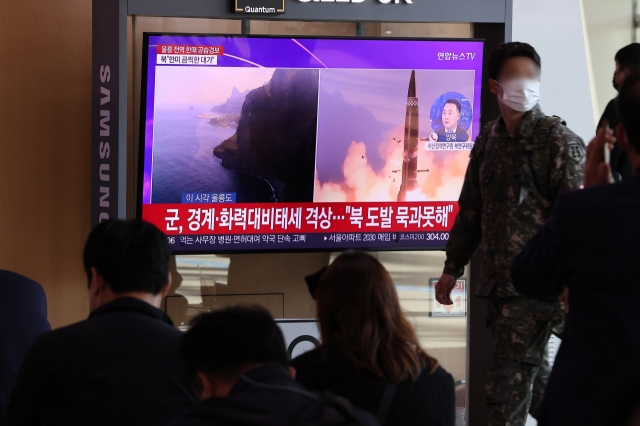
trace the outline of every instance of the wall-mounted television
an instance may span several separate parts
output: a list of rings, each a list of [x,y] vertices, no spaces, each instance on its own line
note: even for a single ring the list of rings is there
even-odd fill
[[[458,210],[457,203],[470,153],[479,130],[483,55],[483,40],[462,40],[279,37],[219,35],[144,34],[139,191],[139,215],[166,232],[173,252],[295,251],[359,249],[443,249]]]

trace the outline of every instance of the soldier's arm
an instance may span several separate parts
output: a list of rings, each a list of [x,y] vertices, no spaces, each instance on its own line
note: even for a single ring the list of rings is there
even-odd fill
[[[477,249],[481,239],[482,198],[479,173],[480,164],[475,149],[471,155],[459,201],[459,212],[454,222],[446,248],[446,259],[443,274],[451,275],[456,279],[463,275],[465,267]]]
[[[564,126],[559,125],[552,133],[552,142],[555,148],[554,156],[552,160],[551,174],[550,179],[551,187],[555,189],[555,194],[554,201],[560,194],[569,190],[580,189],[583,184],[584,178],[584,166],[586,155],[586,149],[583,140],[570,130]]]

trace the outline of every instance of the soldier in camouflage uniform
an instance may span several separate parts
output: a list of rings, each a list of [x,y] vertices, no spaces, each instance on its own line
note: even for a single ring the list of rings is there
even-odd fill
[[[505,43],[493,52],[488,64],[491,90],[497,95],[502,113],[499,119],[487,124],[475,141],[459,201],[460,211],[454,223],[446,249],[447,257],[443,274],[436,287],[436,296],[439,303],[450,304],[450,293],[456,278],[462,275],[465,267],[478,247],[482,254],[482,273],[476,282],[478,296],[488,298],[489,314],[487,324],[492,330],[494,353],[486,385],[487,403],[491,411],[489,425],[524,426],[532,401],[532,388],[536,382],[536,407],[542,397],[549,371],[544,355],[554,321],[558,317],[557,300],[533,300],[519,295],[511,285],[510,269],[512,262],[527,242],[543,225],[550,214],[557,196],[564,191],[579,188],[583,181],[584,143],[556,117],[546,117],[537,104],[541,61],[532,46],[523,43]]]

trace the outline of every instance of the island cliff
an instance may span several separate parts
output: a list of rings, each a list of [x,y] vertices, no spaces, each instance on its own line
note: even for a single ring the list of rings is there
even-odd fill
[[[243,103],[237,129],[235,134],[214,148],[213,155],[221,159],[224,167],[253,175],[268,181],[274,190],[275,201],[285,202],[313,202],[315,167],[315,148],[317,121],[318,87],[318,70],[294,69],[276,69],[269,83],[248,93]]]
[[[249,90],[241,92],[235,87],[233,87],[231,95],[223,104],[218,105],[211,108],[211,111],[223,114],[236,114],[240,112],[243,104],[247,95]]]

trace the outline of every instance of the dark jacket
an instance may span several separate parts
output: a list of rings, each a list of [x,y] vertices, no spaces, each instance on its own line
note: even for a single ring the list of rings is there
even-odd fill
[[[45,293],[38,283],[24,276],[8,271],[0,270],[0,426],[6,425],[6,414],[13,386],[21,363],[35,339],[42,333],[50,330],[50,326],[47,320],[47,305]]]
[[[178,351],[182,333],[174,327],[166,314],[145,302],[134,298],[122,298],[106,304],[93,311],[87,320],[41,335],[31,348],[19,372],[9,410],[9,424],[17,426],[46,425],[155,425],[166,425],[183,416],[196,402],[192,387],[186,376]]]
[[[633,175],[632,166],[628,153],[621,148],[620,144],[616,142],[610,154],[610,165],[612,172],[618,173],[623,180]],[[597,128],[599,129],[604,123],[604,119],[608,120],[609,125],[611,129],[615,130],[620,121],[617,110],[616,101],[617,98],[613,98],[607,105],[599,122]]]
[[[513,265],[512,275],[515,288],[524,295],[535,298],[556,298],[566,285],[569,290],[569,309],[563,338],[545,394],[539,425],[595,425],[598,418],[597,410],[601,408],[617,382],[625,377],[640,360],[640,287],[635,269],[640,258],[640,173],[619,183],[566,193],[561,196],[547,224],[526,246]]]
[[[389,410],[386,425],[419,426],[453,426],[455,422],[455,399],[453,377],[440,367],[430,374],[428,365],[415,383],[409,380],[399,384],[397,388]],[[360,377],[354,366],[346,356],[334,349],[328,349],[325,357],[321,348],[306,353],[294,359],[291,364],[297,371],[296,378],[308,388],[319,390],[327,390],[347,399],[357,406],[375,414],[377,414],[386,384]]]
[[[211,398],[202,402],[185,418],[177,422],[172,426],[272,426],[295,425],[304,411],[320,397],[319,393],[309,391],[293,379],[285,367],[275,364],[269,364],[250,371],[242,376],[234,386],[227,397],[221,398]],[[378,425],[376,419],[370,414],[351,406],[348,402],[341,399],[341,401],[363,425]],[[319,418],[323,415],[325,419],[339,421],[342,417],[335,417],[337,413],[330,410],[320,409],[313,418]]]

